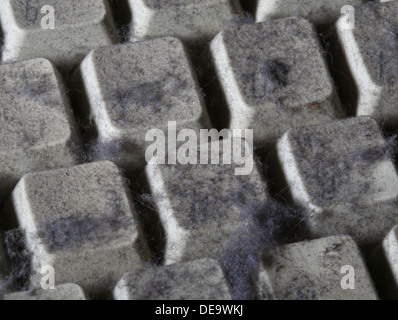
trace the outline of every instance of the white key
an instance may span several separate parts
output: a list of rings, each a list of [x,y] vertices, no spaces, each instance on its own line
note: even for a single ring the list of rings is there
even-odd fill
[[[349,236],[336,236],[309,241],[297,243],[266,249],[262,256],[256,284],[259,299],[294,300],[377,300],[377,295],[356,243]]]
[[[339,17],[343,8],[347,5],[352,6],[359,5],[366,2],[367,0],[303,0],[254,0],[257,2],[256,9],[256,22],[261,22],[270,19],[276,19],[288,17],[294,15],[299,15],[316,24],[322,25],[334,23]]]
[[[59,0],[1,0],[0,5],[0,15],[1,25],[4,33],[3,62],[17,61],[35,58],[46,58],[50,60],[63,70],[69,70],[76,66],[93,48],[117,42],[113,25],[111,14],[107,0],[71,0],[67,1]],[[47,29],[48,24],[46,6],[51,6],[54,10],[54,29]]]
[[[21,292],[17,292],[5,295],[3,298],[5,300],[40,300],[87,300],[87,299],[83,290],[81,287],[75,284],[63,284],[55,287],[54,289],[40,289],[29,291]]]
[[[276,155],[281,167],[293,200],[308,210],[307,222],[311,232],[315,236],[323,236],[335,234],[350,234],[357,242],[368,243],[380,241],[391,228],[398,223],[398,175],[391,156],[391,145],[385,139],[376,121],[369,117],[358,117],[315,126],[296,128],[289,131],[278,141],[276,148]],[[281,190],[287,186],[281,186]]]
[[[182,43],[176,38],[167,37],[124,45],[104,47],[93,51],[85,58],[78,71],[78,75],[83,81],[83,90],[87,93],[90,112],[99,136],[99,143],[104,146],[115,145],[121,146],[115,157],[111,159],[124,167],[141,167],[146,164],[144,156],[147,147],[152,142],[146,142],[145,138],[148,131],[152,129],[159,129],[167,134],[169,121],[176,122],[177,130],[188,128],[197,130],[211,126],[196,79]]]
[[[236,175],[236,169],[242,166],[232,159],[232,164],[224,164],[222,159],[218,164],[213,164],[218,154],[214,148],[219,147],[220,156],[222,154],[224,145],[217,142],[210,143],[209,154],[213,155],[213,159],[209,164],[176,164],[158,165],[152,158],[145,170],[146,179],[149,185],[149,191],[153,196],[160,222],[164,229],[164,259],[164,264],[169,264],[206,257],[215,258],[225,249],[231,235],[244,223],[241,216],[242,210],[248,206],[264,203],[268,197],[265,183],[262,176],[256,167],[246,175]],[[246,159],[253,158],[251,149],[245,145]],[[225,143],[230,144],[230,140],[226,138]]]
[[[222,270],[218,262],[210,259],[202,259],[188,262],[164,266],[135,270],[125,274],[114,289],[114,296],[115,300],[227,300],[231,299],[230,292]]]
[[[234,129],[254,129],[254,135],[255,143],[263,145],[271,144],[286,131],[293,127],[329,121],[343,116],[338,99],[313,27],[308,21],[301,18],[289,18],[257,24],[248,24],[226,30],[217,35],[211,44],[211,49],[217,72],[225,94],[230,114],[230,127]]]
[[[241,9],[238,0],[216,0],[208,1],[186,0],[129,0],[129,4],[133,15],[133,27],[132,40],[142,39],[150,37],[169,36],[175,36],[190,44],[202,43],[208,41],[227,25],[230,23],[234,16],[241,13]]]
[[[369,115],[378,119],[388,128],[398,128],[398,110],[395,106],[398,96],[398,58],[396,54],[398,43],[397,37],[398,11],[398,2],[392,1],[387,3],[379,3],[371,2],[356,9],[355,14],[355,29],[348,28],[346,18],[342,18],[336,23],[337,38],[343,51],[358,92],[358,98],[355,102],[355,112],[357,116]]]
[[[25,232],[27,250],[32,253],[32,263],[31,286],[40,287],[42,267],[53,266],[56,283],[75,283],[80,285],[90,294],[101,293],[116,283],[125,272],[136,266],[140,266],[142,260],[148,252],[135,219],[135,210],[126,191],[123,179],[116,165],[110,162],[99,162],[68,168],[25,175],[18,184],[12,195],[13,206],[20,226]]]
[[[61,81],[57,72],[49,61],[44,59],[35,59],[22,62],[0,66],[0,164],[0,204],[11,191],[20,178],[27,172],[70,166],[76,164],[77,160],[75,152],[77,140],[75,123],[73,119],[72,112]]]
[[[391,294],[396,297],[398,293],[398,226],[395,226],[387,235],[384,239],[382,243],[383,252],[386,258],[387,264],[392,275],[392,279],[388,279],[390,285],[392,289],[390,293]]]

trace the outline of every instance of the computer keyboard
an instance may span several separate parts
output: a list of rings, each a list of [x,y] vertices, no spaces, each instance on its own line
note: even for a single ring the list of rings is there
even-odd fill
[[[396,110],[398,1],[349,0],[247,0],[0,0],[1,50],[0,91],[0,297],[5,300],[79,300],[94,299],[139,300],[320,299],[390,299],[398,297],[398,176],[395,157],[398,114]]]

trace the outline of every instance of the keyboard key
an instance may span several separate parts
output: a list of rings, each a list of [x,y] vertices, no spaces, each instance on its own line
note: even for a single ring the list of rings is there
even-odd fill
[[[392,145],[390,141],[386,141],[376,121],[369,117],[358,117],[319,125],[292,129],[279,140],[276,147],[276,155],[281,166],[287,185],[280,185],[278,190],[288,188],[294,201],[308,210],[307,218],[310,231],[315,237],[337,234],[349,234],[357,241],[363,243],[379,242],[392,227],[398,223],[398,175],[392,159]]]
[[[57,72],[49,61],[44,59],[35,59],[27,61],[0,66],[0,164],[0,175],[1,179],[0,190],[0,204],[11,191],[20,178],[27,172],[63,167],[74,165],[78,161],[75,151],[78,144],[72,112],[61,81]]]
[[[342,8],[346,5],[359,5],[366,2],[368,0],[336,0],[332,1],[326,0],[286,0],[282,1],[278,0],[257,0],[256,15],[256,22],[262,22],[271,19],[279,19],[295,15],[299,15],[318,25],[325,25],[333,23],[340,17]]]
[[[61,0],[5,0],[0,2],[0,15],[1,25],[4,33],[3,62],[17,61],[35,58],[47,58],[63,70],[69,70],[77,66],[87,53],[96,47],[113,44],[118,41],[115,35],[111,14],[106,0],[88,0],[84,1],[74,0],[65,1]],[[48,23],[45,16],[41,11],[44,6],[52,6],[54,10],[54,29],[42,28],[42,21]]]
[[[117,300],[227,300],[232,299],[222,270],[217,261],[209,259],[202,259],[183,263],[137,270],[134,270],[124,275],[117,285],[114,290],[114,298]]]
[[[256,284],[259,299],[296,300],[376,300],[377,296],[365,265],[355,242],[349,236],[336,236],[311,241],[291,244],[265,250],[262,256]],[[350,273],[354,277],[349,279]]]
[[[383,250],[385,255],[389,271],[391,271],[392,279],[388,279],[389,283],[388,284],[391,289],[390,293],[395,299],[398,295],[398,226],[395,226],[387,235],[384,239],[382,243]]]
[[[145,155],[146,148],[153,142],[145,142],[145,136],[148,131],[155,128],[167,133],[169,121],[175,121],[178,131],[182,128],[196,129],[207,128],[211,126],[199,89],[198,85],[182,43],[177,38],[160,38],[131,44],[106,47],[95,50],[86,57],[79,69],[80,77],[83,82],[83,88],[87,93],[90,111],[94,121],[100,144],[104,146],[119,145],[120,147],[116,155],[111,159],[125,168],[139,168],[146,164]]]
[[[56,283],[75,283],[80,285],[90,294],[96,294],[107,289],[116,283],[125,272],[140,264],[147,253],[146,246],[141,237],[140,228],[135,221],[135,210],[130,201],[119,169],[112,162],[99,162],[68,168],[25,175],[14,190],[12,196],[14,208],[20,226],[25,232],[27,249],[32,253],[32,266],[31,283],[33,287],[40,287],[41,268],[48,265],[54,268]]]
[[[357,8],[355,15],[355,29],[347,28],[345,19],[340,19],[336,25],[338,42],[342,49],[355,84],[356,89],[349,92],[357,92],[357,96],[350,98],[354,100],[355,115],[360,116],[368,115],[374,117],[382,122],[386,128],[398,128],[398,111],[395,106],[398,96],[397,92],[398,84],[398,58],[396,54],[398,46],[397,32],[398,16],[398,2],[393,1],[386,3],[379,3],[371,2]]]
[[[246,175],[236,175],[236,169],[242,166],[233,159],[231,164],[224,164],[222,159],[219,164],[209,164],[215,162],[217,153],[213,149],[218,146],[221,158],[224,146],[217,141],[209,144],[209,153],[214,159],[208,164],[176,164],[158,165],[152,158],[145,170],[145,176],[157,210],[159,215],[159,219],[164,229],[164,264],[170,264],[207,257],[214,258],[225,249],[230,236],[238,229],[243,220],[241,215],[243,209],[266,201],[268,196],[265,183],[258,169],[254,166],[252,172]],[[246,144],[245,149],[247,159],[253,157],[251,149]],[[232,143],[227,138],[226,143]]]
[[[43,290],[45,289],[40,289],[29,291],[19,292],[8,294],[3,297],[4,300],[50,300],[87,300],[84,292],[82,288],[75,284],[65,284],[54,287],[56,289],[51,289]]]
[[[304,125],[326,122],[343,116],[338,99],[313,27],[309,22],[301,18],[290,18],[256,24],[247,24],[221,32],[212,42],[211,49],[217,72],[225,94],[230,114],[230,127],[234,129],[254,129],[255,143],[261,145],[270,145],[286,131],[293,127]]]
[[[159,0],[129,0],[129,4],[133,15],[133,27],[132,40],[138,40],[150,37],[171,36],[177,37],[189,44],[196,44],[208,41],[227,25],[228,25],[235,16],[241,13],[241,9],[238,1],[234,0],[218,0],[208,1],[186,0],[175,0],[171,1]]]

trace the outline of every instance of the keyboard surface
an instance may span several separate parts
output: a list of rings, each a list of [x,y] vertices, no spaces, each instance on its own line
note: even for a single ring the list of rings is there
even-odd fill
[[[125,300],[226,300],[233,299],[284,300],[398,299],[398,175],[396,159],[398,60],[398,1],[334,0],[84,0],[0,0],[1,52],[0,75],[0,300],[71,300],[102,299]]]

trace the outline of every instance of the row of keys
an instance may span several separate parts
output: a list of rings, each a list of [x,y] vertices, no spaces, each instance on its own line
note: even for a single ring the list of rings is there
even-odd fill
[[[313,28],[306,20],[299,18],[289,18],[270,22],[243,25],[223,31],[213,40],[211,47],[214,63],[227,100],[231,120],[229,127],[235,129],[253,128],[256,146],[270,146],[290,128],[305,125],[327,122],[344,116]],[[107,158],[124,167],[141,168],[145,163],[144,155],[148,142],[144,141],[147,130],[156,128],[166,132],[168,121],[176,121],[177,129],[188,128],[196,130],[212,128],[192,67],[182,43],[175,38],[166,37],[124,45],[104,47],[92,51],[84,60],[74,75],[76,91],[83,93],[75,95],[74,104],[76,113],[93,120],[101,146],[118,145],[117,152]],[[0,66],[0,75],[4,84],[1,90],[2,99],[7,102],[0,112],[2,146],[0,153],[3,165],[0,174],[4,178],[0,190],[0,199],[9,194],[17,181],[27,172],[69,166],[77,163],[76,151],[79,143],[70,106],[58,74],[47,60],[41,59]],[[383,91],[393,92],[393,66],[386,68],[382,64],[383,74],[392,73],[384,80],[385,86],[369,99],[368,87],[364,88],[360,100],[378,104],[376,109],[364,102],[359,104],[356,115],[372,115],[383,121],[386,116],[394,124],[394,109],[386,96]],[[371,4],[361,7],[366,11],[378,10],[392,12],[398,11],[397,1],[383,4]],[[374,55],[369,53],[369,58],[362,68],[375,65]],[[362,86],[364,77],[358,72],[358,83]],[[354,34],[363,34],[364,28],[357,28]],[[383,50],[387,55],[394,61],[393,54]],[[21,105],[33,107],[20,109]]]
[[[261,253],[258,269],[252,274],[251,279],[258,299],[297,300],[350,300],[354,299],[369,300],[378,299],[373,284],[356,243],[349,236],[335,236],[315,240],[268,248]],[[143,268],[134,265],[114,286],[113,298],[117,300],[193,300],[215,300],[219,299],[228,300],[232,298],[228,280],[219,262],[208,258],[162,266],[154,266]],[[23,299],[38,300],[48,299],[57,300],[83,300],[87,298],[83,288],[75,284],[66,283],[58,285],[53,289],[44,290],[36,289],[32,291],[11,293],[4,296],[4,300],[19,300]],[[393,247],[397,254],[397,245]]]
[[[117,167],[112,162],[97,162],[65,169],[27,174],[20,181],[11,196],[14,209],[3,213],[10,216],[15,211],[19,224],[26,232],[27,248],[33,252],[32,268],[32,284],[43,264],[53,265],[59,272],[57,278],[64,282],[75,282],[92,292],[100,291],[118,279],[134,265],[141,265],[150,255],[136,213]],[[323,237],[336,234],[348,234],[361,244],[380,243],[385,236],[398,222],[397,215],[398,175],[392,161],[389,144],[383,137],[376,121],[371,118],[360,117],[314,126],[292,129],[287,132],[270,155],[278,164],[271,166],[272,172],[277,172],[276,165],[282,169],[282,175],[271,181],[287,181],[281,188],[288,190],[293,202],[306,209],[303,221],[309,229],[312,237]],[[163,228],[163,233],[150,235],[164,242],[164,263],[168,265],[206,257],[218,258],[227,247],[232,236],[249,222],[241,216],[245,209],[255,207],[269,199],[264,179],[256,167],[247,176],[234,176],[235,165],[161,165],[151,161],[140,178],[148,184],[156,211],[154,220]],[[395,230],[387,239],[388,254],[395,260]],[[111,256],[118,264],[97,270],[96,265],[108,266],[105,261]],[[275,213],[264,211],[264,218]]]
[[[63,71],[70,71],[79,64],[86,55],[94,48],[118,43],[119,41],[108,0],[89,0],[85,1],[73,0],[67,2],[60,0],[6,0],[0,2],[0,20],[4,35],[3,62],[7,62],[39,58],[47,58],[59,67]],[[242,12],[238,0],[219,0],[210,2],[186,1],[173,1],[129,0],[128,5],[134,18],[132,23],[133,31],[129,40],[133,41],[139,39],[171,35],[179,37],[189,43],[208,41],[236,16]],[[52,27],[46,25],[51,18],[48,14],[53,14],[54,22]]]

